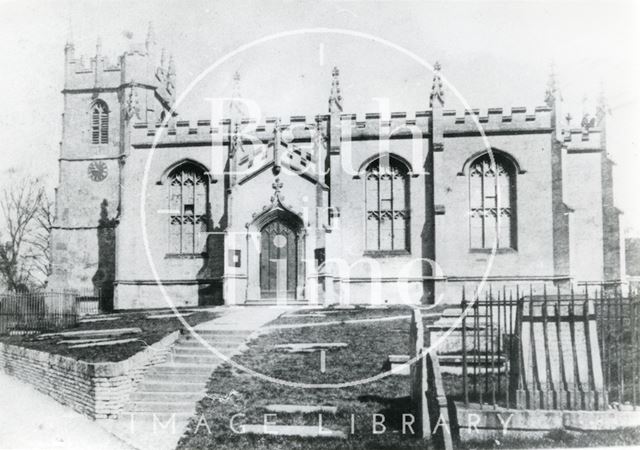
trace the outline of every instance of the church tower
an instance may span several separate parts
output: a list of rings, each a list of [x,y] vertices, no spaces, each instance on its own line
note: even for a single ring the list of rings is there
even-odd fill
[[[145,43],[134,44],[113,63],[103,54],[101,38],[97,41],[95,55],[87,60],[84,56],[76,57],[74,45],[70,37],[64,49],[65,59],[64,106],[59,163],[59,183],[56,192],[56,214],[51,234],[52,272],[49,281],[49,288],[55,290],[72,289],[90,293],[99,289],[109,298],[111,294],[115,271],[115,242],[116,230],[120,217],[122,174],[129,150],[130,131],[134,122],[158,122],[170,112],[175,96],[175,71],[172,61],[165,68],[164,53],[158,55],[154,28],[150,24]]]

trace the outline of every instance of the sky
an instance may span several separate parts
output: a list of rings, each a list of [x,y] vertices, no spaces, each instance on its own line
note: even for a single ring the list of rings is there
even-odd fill
[[[61,129],[64,45],[71,33],[77,55],[93,56],[98,35],[102,38],[103,52],[113,60],[134,42],[144,41],[149,21],[153,23],[158,43],[175,57],[179,94],[219,58],[256,39],[286,31],[321,27],[351,30],[388,40],[432,63],[441,62],[443,74],[470,106],[477,108],[525,106],[531,108],[542,105],[552,62],[555,67],[566,113],[570,112],[576,126],[585,111],[592,114],[602,85],[612,114],[607,118],[609,154],[616,163],[614,170],[616,204],[624,211],[623,225],[627,235],[640,237],[640,203],[636,199],[640,181],[640,107],[637,82],[640,78],[640,2],[627,1],[445,1],[229,1],[43,1],[0,1],[0,79],[2,106],[0,113],[0,186],[9,180],[11,171],[46,176],[51,189],[57,182],[57,162]],[[427,110],[432,73],[410,58],[371,39],[333,34],[306,34],[274,39],[230,58],[191,90],[178,109],[183,119],[197,120],[210,118],[210,98],[231,95],[233,71],[240,71],[242,96],[257,101],[264,116],[313,115],[326,112],[333,65],[340,68],[344,113],[378,112],[377,97],[389,98],[391,111]],[[445,108],[463,110],[462,103],[447,91]]]

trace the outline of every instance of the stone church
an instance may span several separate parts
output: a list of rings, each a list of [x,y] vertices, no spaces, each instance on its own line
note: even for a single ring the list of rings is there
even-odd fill
[[[298,304],[432,302],[443,294],[445,301],[460,301],[460,286],[485,279],[502,283],[549,283],[564,286],[571,282],[614,281],[624,277],[619,211],[613,204],[612,162],[607,155],[604,101],[600,103],[593,119],[585,116],[577,128],[562,116],[553,76],[548,83],[544,105],[531,110],[521,107],[463,111],[447,110],[439,65],[435,67],[431,92],[415,93],[424,97],[424,111],[358,115],[344,111],[338,69],[333,69],[331,85],[327,85],[328,109],[313,117],[267,118],[262,124],[241,114],[243,100],[230,93],[229,117],[188,121],[174,113],[176,70],[173,60],[163,57],[150,27],[145,43],[135,44],[114,62],[103,55],[99,41],[93,58],[76,57],[71,41],[65,47],[64,111],[55,222],[51,236],[53,271],[48,284],[51,289],[98,289],[112,298],[115,309],[166,307],[169,300],[177,306],[271,303],[284,300]]]

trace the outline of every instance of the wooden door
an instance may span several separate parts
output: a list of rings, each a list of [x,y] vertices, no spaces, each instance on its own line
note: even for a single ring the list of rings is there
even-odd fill
[[[261,295],[262,299],[277,298],[295,298],[296,294],[298,265],[297,236],[293,228],[281,221],[277,220],[268,224],[262,229],[261,234],[260,277]]]

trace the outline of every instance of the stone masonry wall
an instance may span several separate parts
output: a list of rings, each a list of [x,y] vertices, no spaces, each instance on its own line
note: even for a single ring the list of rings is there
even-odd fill
[[[180,335],[178,330],[126,360],[120,362],[98,363],[88,363],[71,358],[8,344],[0,343],[0,370],[5,373],[29,384],[63,404],[93,419],[115,418],[129,400],[129,396],[144,376],[148,368],[164,362],[172,345]]]

